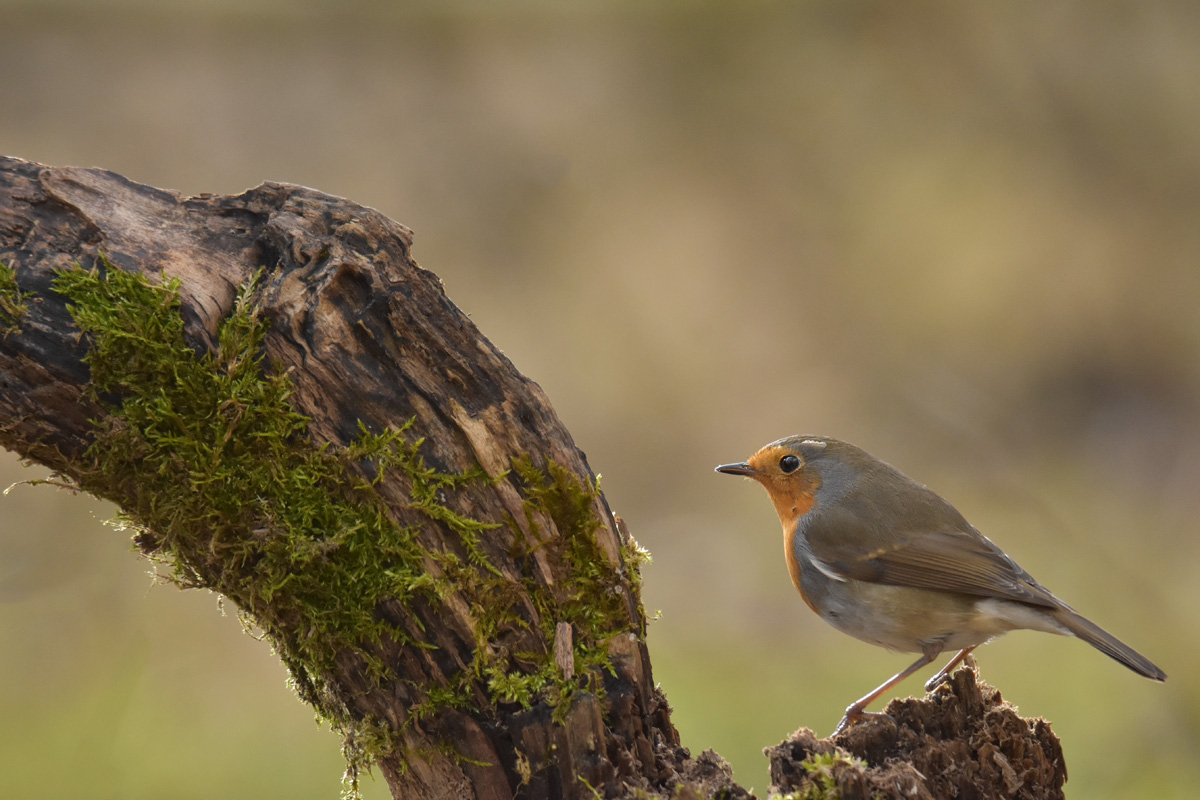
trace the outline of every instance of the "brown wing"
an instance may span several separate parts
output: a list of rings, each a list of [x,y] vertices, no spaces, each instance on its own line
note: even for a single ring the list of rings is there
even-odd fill
[[[833,509],[814,516],[805,533],[812,556],[830,573],[848,579],[1008,599],[1051,608],[1061,607],[1061,603],[991,542],[945,504],[952,511],[950,528],[945,526],[946,514],[913,514],[892,525],[889,531],[879,531],[881,524],[874,514]],[[925,528],[940,517],[943,526],[938,530]]]

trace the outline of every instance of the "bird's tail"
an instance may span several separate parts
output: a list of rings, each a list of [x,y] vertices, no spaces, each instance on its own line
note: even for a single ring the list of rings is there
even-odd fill
[[[1066,608],[1060,608],[1054,614],[1056,620],[1071,633],[1132,670],[1148,678],[1159,681],[1165,681],[1166,675],[1159,667],[1124,643],[1087,619]]]

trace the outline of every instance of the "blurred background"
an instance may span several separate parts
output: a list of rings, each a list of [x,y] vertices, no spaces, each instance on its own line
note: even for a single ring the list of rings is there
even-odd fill
[[[1172,677],[1162,686],[1140,678],[1078,641],[1018,631],[978,652],[982,674],[1026,715],[1045,715],[1063,739],[1072,798],[1195,797],[1200,764],[1200,206],[1200,5],[1193,2],[927,3],[440,2],[213,0],[0,2],[0,152],[51,164],[97,166],[185,194],[238,192],[266,180],[301,183],[375,207],[416,231],[415,257],[443,278],[448,294],[549,396],[598,473],[611,504],[655,557],[644,578],[653,662],[686,745],[724,754],[741,783],[767,795],[765,747],[802,725],[828,734],[847,704],[911,661],[828,629],[798,598],[787,579],[776,516],[761,488],[711,471],[789,433],[828,434],[854,442],[934,488],[1059,596],[1158,662]],[[337,797],[342,764],[337,741],[287,689],[283,667],[207,594],[154,586],[123,533],[104,526],[114,509],[49,487],[16,487],[0,504],[0,798]],[[43,476],[5,453],[0,483]]]

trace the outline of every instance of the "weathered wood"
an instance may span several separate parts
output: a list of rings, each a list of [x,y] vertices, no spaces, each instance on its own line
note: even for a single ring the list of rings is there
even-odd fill
[[[381,598],[375,611],[395,635],[336,654],[314,700],[343,710],[352,750],[359,719],[395,737],[379,764],[396,798],[591,797],[591,788],[613,797],[632,787],[670,789],[688,767],[664,698],[654,687],[630,553],[635,552],[599,493],[590,496],[587,511],[597,521],[590,535],[619,603],[615,633],[605,641],[612,672],[591,665],[577,676],[570,650],[582,634],[567,621],[540,619],[565,603],[609,600],[557,596],[577,566],[564,555],[561,519],[529,502],[533,487],[513,466],[523,462],[538,475],[557,465],[567,480],[586,488],[594,476],[540,388],[518,371],[445,296],[439,279],[411,259],[412,232],[373,210],[300,186],[268,183],[235,196],[181,197],[99,169],[57,168],[0,158],[0,259],[14,270],[18,288],[32,295],[16,329],[0,341],[0,444],[114,500],[138,519],[136,488],[107,489],[81,473],[82,456],[95,438],[96,424],[113,411],[88,393],[87,339],[79,336],[62,295],[52,286],[56,269],[112,267],[160,281],[177,277],[186,342],[198,353],[216,352],[220,325],[232,314],[239,287],[264,269],[252,300],[270,325],[263,342],[269,371],[290,375],[292,407],[308,418],[312,444],[350,445],[362,434],[411,425],[425,466],[453,475],[480,467],[490,477],[437,495],[453,514],[495,526],[477,539],[490,570],[511,588],[512,615],[488,633],[479,632],[481,598],[454,591],[440,600]],[[543,693],[512,703],[471,669],[479,647],[519,654],[503,664],[550,661],[576,692],[557,709]],[[394,468],[374,487],[396,525],[416,527],[432,574],[443,570],[439,553],[470,559],[458,532],[414,507],[412,477]],[[305,618],[271,622],[277,647],[304,636]],[[458,685],[468,689],[450,705],[430,701],[432,693]],[[199,565],[197,581],[220,588],[219,566]],[[387,669],[383,679],[366,669],[364,658],[381,657]],[[162,545],[149,530],[142,546],[151,551]],[[537,603],[530,593],[543,592],[554,604]],[[369,463],[355,466],[368,478],[374,477]]]

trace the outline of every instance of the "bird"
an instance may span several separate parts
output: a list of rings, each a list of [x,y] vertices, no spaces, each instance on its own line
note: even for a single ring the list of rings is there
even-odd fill
[[[866,718],[887,715],[865,711],[871,703],[945,652],[958,651],[924,687],[930,692],[979,646],[1010,630],[1025,629],[1077,637],[1144,677],[1163,682],[1167,676],[1158,666],[1059,600],[972,525],[950,503],[931,490],[853,444],[824,436],[794,435],[766,444],[746,461],[716,466],[716,472],[754,479],[766,489],[781,522],[786,561],[791,580],[808,607],[837,630],[888,650],[921,654],[919,659],[849,706],[833,735]]]

